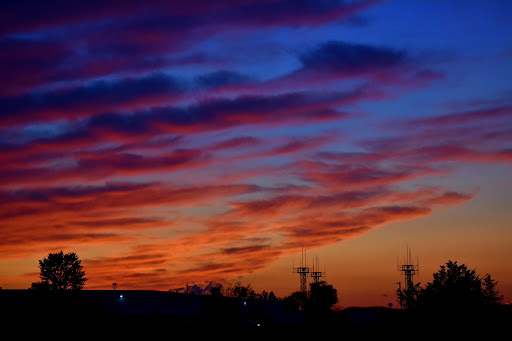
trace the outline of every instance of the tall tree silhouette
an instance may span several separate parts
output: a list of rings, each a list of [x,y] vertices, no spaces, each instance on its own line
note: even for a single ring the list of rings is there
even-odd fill
[[[31,289],[42,290],[52,290],[56,291],[63,290],[81,290],[87,280],[81,264],[81,261],[76,253],[72,252],[65,254],[61,251],[56,253],[49,253],[49,255],[43,259],[39,260],[40,276],[40,281],[31,284]]]

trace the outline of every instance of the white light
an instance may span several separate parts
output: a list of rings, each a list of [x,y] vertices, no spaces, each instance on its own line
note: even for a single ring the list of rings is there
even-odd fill
[[[119,298],[122,299],[123,299],[123,295],[120,295]]]

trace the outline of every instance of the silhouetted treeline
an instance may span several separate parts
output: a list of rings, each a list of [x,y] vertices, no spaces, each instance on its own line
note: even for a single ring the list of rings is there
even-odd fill
[[[252,287],[250,283],[245,286],[239,282],[238,282],[224,286],[221,285],[220,288],[212,289],[211,294],[214,295],[218,295],[229,296],[233,297],[254,299],[265,300],[272,300],[270,301],[278,300],[278,298],[273,291],[268,292],[264,290],[260,293],[257,293]]]
[[[408,292],[398,291],[398,297],[405,309],[401,310],[384,307],[368,308],[350,308],[336,312],[331,309],[338,301],[338,290],[324,281],[310,284],[308,292],[295,292],[284,298],[278,298],[271,292],[256,293],[249,283],[245,286],[238,282],[224,286],[211,284],[192,295],[188,287],[185,293],[127,290],[80,290],[85,276],[77,257],[68,257],[69,262],[65,261],[63,252],[54,255],[51,262],[40,262],[42,285],[33,285],[30,290],[0,290],[0,323],[6,336],[10,332],[23,332],[21,336],[43,338],[57,334],[69,339],[100,334],[106,337],[134,337],[138,333],[147,340],[149,333],[159,336],[169,333],[186,333],[187,337],[202,336],[276,336],[279,332],[282,337],[331,335],[341,331],[346,335],[381,337],[396,332],[406,333],[422,331],[422,335],[445,339],[450,337],[473,336],[484,333],[488,336],[503,332],[512,318],[511,306],[500,304],[502,297],[497,289],[497,282],[488,274],[482,277],[465,265],[449,261],[433,276],[433,280],[423,288],[418,284]],[[74,269],[77,286],[61,276],[70,273],[67,269]],[[54,275],[50,269],[57,269]]]
[[[469,314],[493,309],[502,302],[503,297],[497,289],[497,282],[488,274],[482,277],[479,276],[474,269],[470,269],[464,264],[459,265],[456,261],[448,261],[445,265],[441,265],[439,271],[433,274],[433,281],[428,283],[423,289],[419,283],[407,290],[398,290],[397,294],[398,300],[404,308],[414,311],[418,311],[428,313],[446,313]]]

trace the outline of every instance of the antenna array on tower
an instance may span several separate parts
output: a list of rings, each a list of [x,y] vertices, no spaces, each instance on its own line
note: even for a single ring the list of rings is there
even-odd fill
[[[301,258],[299,267],[293,267],[293,272],[300,274],[300,291],[307,294],[307,280],[308,274],[312,278],[314,283],[320,283],[320,278],[326,276],[325,269],[323,272],[319,270],[320,268],[318,256],[315,256],[315,259],[313,261],[313,266],[311,269],[307,264],[306,252],[302,249]]]
[[[313,279],[314,284],[315,283],[319,283],[320,282],[320,278],[326,276],[326,272],[325,271],[323,272],[319,271],[320,266],[319,265],[319,261],[318,256],[315,256],[315,260],[314,261],[312,270],[310,275]]]
[[[308,266],[307,267],[306,254],[303,248],[302,249],[301,259],[300,262],[300,266],[296,268],[294,266],[293,271],[295,273],[299,273],[300,277],[300,291],[306,293],[307,291],[307,276],[310,272],[310,270]]]
[[[403,274],[405,278],[405,289],[406,291],[414,288],[413,276],[419,273],[419,267],[418,260],[415,265],[413,262],[411,253],[411,249],[407,246],[406,255],[403,260],[403,264],[399,264],[397,258],[397,270]]]

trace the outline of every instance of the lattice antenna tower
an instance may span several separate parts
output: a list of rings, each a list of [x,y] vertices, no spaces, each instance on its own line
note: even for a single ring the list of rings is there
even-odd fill
[[[414,279],[413,281],[414,275],[419,274],[419,263],[417,257],[416,264],[413,264],[413,261],[411,253],[411,249],[406,246],[406,256],[404,256],[402,264],[399,264],[397,257],[397,270],[401,272],[404,276],[405,280],[405,292],[414,288]]]
[[[319,271],[320,267],[319,264],[319,260],[318,256],[315,256],[315,260],[314,258],[313,263],[312,272],[311,270],[310,275],[313,279],[313,281],[316,285],[317,284],[320,282],[320,278],[326,276],[326,273],[324,269],[324,272]]]
[[[306,293],[307,293],[307,277],[310,272],[310,268],[307,265],[306,257],[306,253],[302,247],[301,259],[300,262],[300,266],[296,268],[294,267],[293,266],[293,271],[294,273],[298,273],[300,278],[300,291]]]

